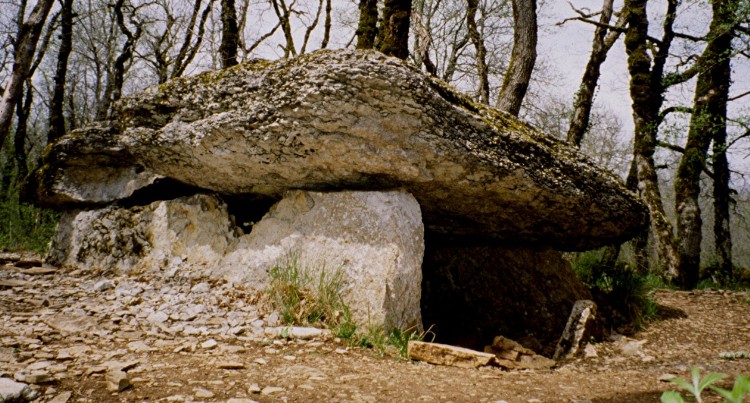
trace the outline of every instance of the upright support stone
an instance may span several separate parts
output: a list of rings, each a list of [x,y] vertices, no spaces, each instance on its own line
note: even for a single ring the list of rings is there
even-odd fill
[[[595,321],[596,315],[596,304],[590,300],[580,300],[575,302],[565,328],[558,344],[553,358],[557,361],[565,360],[573,357],[583,350],[593,332],[596,325]]]
[[[315,272],[322,270],[342,270],[345,286],[343,293],[344,300],[351,308],[355,319],[364,324],[382,325],[387,329],[394,327],[421,329],[422,324],[420,306],[424,244],[424,229],[419,205],[412,195],[404,191],[368,192],[347,191],[326,193],[322,192],[290,191],[253,228],[251,233],[241,238],[234,249],[228,253],[219,266],[223,276],[235,282],[248,284],[260,278],[276,265],[288,263],[291,254],[298,263]]]

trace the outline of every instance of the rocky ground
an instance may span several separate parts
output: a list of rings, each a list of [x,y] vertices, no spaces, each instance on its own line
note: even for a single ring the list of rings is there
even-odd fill
[[[222,402],[279,401],[321,401],[634,402],[658,401],[662,392],[673,387],[661,379],[673,375],[687,377],[692,365],[708,371],[750,375],[750,358],[724,359],[720,353],[750,351],[750,292],[699,291],[659,291],[656,296],[663,318],[630,338],[620,336],[589,349],[587,357],[570,361],[553,370],[509,372],[496,368],[464,369],[409,362],[392,355],[353,347],[314,331],[299,338],[278,338],[279,317],[259,305],[260,296],[227,283],[182,278],[175,272],[157,278],[149,275],[129,276],[68,270],[45,266],[31,259],[7,259],[0,274],[0,384],[29,384],[28,396],[42,402],[218,401]]]

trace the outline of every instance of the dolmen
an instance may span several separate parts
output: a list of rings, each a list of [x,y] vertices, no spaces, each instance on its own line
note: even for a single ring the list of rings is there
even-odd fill
[[[591,297],[558,251],[586,250],[626,240],[646,228],[647,208],[612,174],[597,167],[575,149],[502,112],[474,102],[442,82],[401,61],[369,50],[319,51],[290,60],[249,62],[226,69],[173,80],[119,101],[113,120],[74,130],[47,149],[42,166],[33,173],[25,190],[37,203],[64,211],[48,256],[49,263],[80,268],[157,273],[166,276],[205,276],[219,278],[260,289],[268,285],[270,269],[293,261],[315,270],[341,270],[344,281],[343,296],[360,323],[387,327],[429,328],[444,340],[466,345],[485,344],[497,335],[534,341],[545,350],[559,338],[574,301]]]

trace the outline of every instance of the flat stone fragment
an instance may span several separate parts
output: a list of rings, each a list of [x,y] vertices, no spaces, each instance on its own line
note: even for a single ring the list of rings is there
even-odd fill
[[[131,351],[138,353],[149,352],[157,350],[144,342],[142,341],[135,341],[127,343],[127,348]]]
[[[97,326],[97,322],[95,318],[84,315],[60,313],[43,319],[44,323],[54,329],[59,331],[64,334],[81,335],[89,333]]]
[[[204,349],[213,349],[217,347],[218,346],[218,342],[212,338],[201,343],[201,347]]]
[[[409,358],[418,361],[422,361],[437,365],[453,366],[463,368],[476,368],[495,364],[496,359],[494,354],[481,352],[465,348],[442,344],[417,341],[409,341],[407,349]]]
[[[283,337],[293,339],[298,339],[307,340],[319,337],[326,337],[330,335],[330,331],[326,329],[322,329],[310,327],[298,327],[292,326],[290,327],[268,327],[264,329],[265,335],[271,337]]]
[[[267,386],[262,389],[260,393],[263,395],[269,395],[282,392],[284,391],[284,388],[279,387]]]
[[[11,279],[7,280],[0,280],[0,288],[11,288],[29,286],[30,282],[22,280],[18,280]]]
[[[53,274],[57,272],[57,269],[53,268],[41,267],[33,267],[22,271],[24,272],[23,273],[23,274],[34,275],[44,275]]]
[[[195,396],[196,398],[205,399],[210,399],[214,397],[215,395],[212,391],[202,388],[196,388],[195,391]]]
[[[244,363],[240,362],[228,361],[217,362],[217,367],[221,369],[243,369],[246,367]]]
[[[46,372],[34,372],[29,374],[25,375],[25,382],[36,385],[41,384],[52,382],[54,379],[50,373]]]

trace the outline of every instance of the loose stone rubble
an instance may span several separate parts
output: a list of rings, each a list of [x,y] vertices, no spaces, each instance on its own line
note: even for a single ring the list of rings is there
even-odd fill
[[[496,336],[491,345],[485,347],[484,352],[496,355],[495,364],[509,370],[534,369],[548,369],[553,367],[556,363],[555,361],[537,354],[533,351],[525,347],[513,340],[500,336]]]
[[[159,364],[147,358],[151,352],[161,349],[206,354],[218,369],[237,370],[246,367],[241,355],[246,343],[266,343],[278,337],[280,326],[278,314],[259,305],[260,296],[256,293],[230,283],[208,279],[185,278],[177,274],[171,276],[117,276],[95,271],[58,269],[50,266],[22,268],[9,264],[0,267],[0,299],[12,308],[0,313],[0,402],[31,401],[41,394],[45,400],[61,403],[70,400],[70,393],[57,393],[53,386],[66,379],[100,377],[103,385],[115,394],[151,381],[147,373],[158,370]],[[304,343],[313,343],[332,338],[327,330],[295,327],[289,329],[288,337],[295,338]],[[208,398],[208,391],[196,389],[193,398]],[[268,385],[267,393],[274,393],[276,385]],[[121,345],[125,348],[113,350],[106,345]]]
[[[444,344],[419,341],[408,341],[408,356],[413,360],[426,362],[431,364],[453,366],[461,368],[477,368],[485,366],[498,366],[508,370],[518,370],[531,369],[535,370],[550,369],[555,365],[555,361],[537,354],[533,351],[524,347],[512,340],[498,335],[491,345],[485,347],[484,353],[470,349]]]

